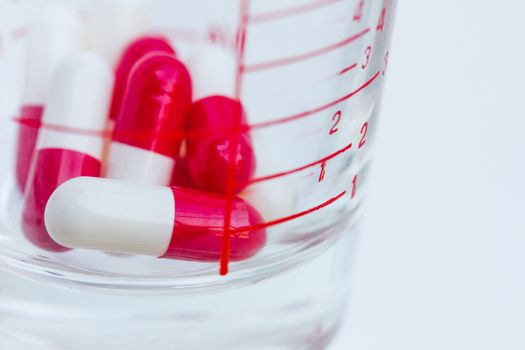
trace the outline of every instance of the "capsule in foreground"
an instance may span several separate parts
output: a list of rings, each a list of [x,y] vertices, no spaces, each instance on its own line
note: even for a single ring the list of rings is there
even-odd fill
[[[113,79],[111,69],[102,58],[90,53],[77,53],[68,58],[59,68],[51,86],[50,97],[43,118],[44,125],[39,134],[35,154],[26,188],[25,201],[22,216],[22,227],[27,238],[34,244],[43,249],[56,252],[64,251],[68,249],[53,241],[46,230],[44,222],[44,212],[46,204],[53,191],[62,183],[72,178],[80,176],[100,176],[103,136]]]
[[[31,161],[34,152],[45,104],[52,78],[57,68],[66,56],[77,50],[81,49],[84,44],[84,31],[80,20],[74,11],[60,6],[54,6],[39,13],[29,28],[25,67],[25,78],[22,95],[22,104],[20,112],[20,124],[18,132],[16,163],[16,171],[17,181],[20,189],[24,190]]]
[[[106,173],[106,177],[141,183],[164,185],[169,185],[171,180],[175,163],[186,127],[188,114],[191,104],[191,80],[188,72],[184,65],[171,55],[159,53],[151,53],[138,62],[132,72],[115,126],[109,152]]]
[[[236,68],[234,56],[219,48],[207,48],[201,50],[190,60],[189,65],[194,85],[194,102],[191,109],[188,124],[189,135],[198,133],[199,137],[190,137],[187,141],[187,163],[190,176],[197,188],[208,191],[220,193],[227,193],[229,171],[233,166],[235,192],[241,191],[249,182],[254,174],[256,166],[256,160],[250,135],[241,131],[247,124],[245,113],[242,104],[234,98],[235,94],[235,86]]]
[[[67,247],[98,250],[108,252],[144,255],[173,259],[208,262],[219,261],[221,254],[226,201],[223,196],[189,189],[130,183],[116,180],[82,177],[68,181],[56,190],[49,201],[45,215],[46,226],[54,240]],[[238,232],[230,235],[230,260],[237,261],[247,259],[258,253],[266,243],[266,230],[260,226],[263,220],[256,210],[240,198],[234,198],[231,223]]]

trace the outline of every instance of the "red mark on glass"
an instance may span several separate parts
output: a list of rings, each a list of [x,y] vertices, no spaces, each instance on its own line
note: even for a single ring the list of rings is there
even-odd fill
[[[339,150],[321,159],[303,166],[287,171],[279,173],[258,178],[251,181],[250,184],[259,183],[257,182],[262,182],[278,178],[293,174],[307,169],[317,166],[346,152],[353,147],[352,142],[350,144]]]
[[[262,128],[282,124],[307,117],[330,108],[343,102],[351,98],[372,84],[379,76],[381,72],[379,70],[376,74],[357,89],[338,99],[330,102],[326,104],[313,109],[289,116],[270,121],[262,122],[257,124],[253,124],[248,128],[253,129]]]
[[[304,13],[337,3],[344,1],[345,0],[317,0],[307,4],[269,12],[251,15],[249,18],[249,20],[252,24],[286,18]]]
[[[308,52],[293,56],[277,59],[270,61],[252,64],[253,65],[247,65],[243,67],[243,71],[247,73],[270,69],[282,66],[296,63],[329,53],[330,52],[343,47],[361,38],[370,32],[370,28],[367,28],[362,31],[336,43],[317,49]]]
[[[318,182],[322,182],[324,180],[326,173],[326,166],[327,162],[325,160],[322,164],[321,162],[321,171],[318,180]]]
[[[365,56],[365,60],[360,68],[365,69],[368,67],[370,60],[372,52],[372,46],[369,45],[365,50],[364,54]]]
[[[383,32],[384,30],[386,15],[387,11],[387,7],[385,5],[382,9],[381,13],[376,29],[377,32]]]
[[[233,206],[236,186],[235,181],[236,161],[235,163],[236,154],[239,144],[241,130],[240,127],[241,123],[235,123],[237,130],[233,130],[232,145],[230,149],[227,177],[225,214],[224,225],[224,233],[221,250],[220,267],[220,275],[227,275],[229,270],[229,259],[231,242],[232,226],[231,228]],[[237,64],[235,84],[235,96],[238,101],[241,101],[243,77],[243,64],[245,56],[245,49],[246,33],[248,24],[249,4],[249,0],[241,0],[239,15],[239,24],[238,33],[240,40],[237,56]]]
[[[382,76],[384,76],[386,73],[387,68],[388,64],[389,56],[389,52],[388,50],[385,54],[384,61],[384,68],[382,72]]]
[[[347,191],[343,191],[343,192],[334,197],[319,205],[304,211],[283,218],[268,222],[257,225],[247,227],[243,227],[235,229],[230,232],[235,234],[248,231],[258,230],[260,229],[278,225],[287,222],[306,216],[312,213],[327,207],[331,205],[347,194]]]
[[[345,68],[338,73],[338,75],[342,75],[352,70],[357,67],[357,65],[359,64],[355,63],[351,65],[350,66]]]
[[[342,112],[338,110],[332,118],[332,122],[333,120],[334,124],[331,129],[329,134],[332,135],[338,132],[339,131],[338,124],[340,123],[342,115]]]
[[[352,182],[352,192],[351,197],[352,199],[355,198],[357,191],[357,183],[358,179],[357,175],[355,175]]]
[[[358,149],[361,149],[366,143],[366,137],[368,130],[369,125],[368,122],[365,122],[362,127],[361,129],[361,133],[362,137],[359,143]]]
[[[365,5],[365,0],[360,0],[356,9],[354,13],[353,20],[354,21],[359,23],[361,20],[362,19]]]

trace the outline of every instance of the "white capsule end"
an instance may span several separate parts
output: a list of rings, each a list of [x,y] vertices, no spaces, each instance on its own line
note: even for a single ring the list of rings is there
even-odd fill
[[[192,76],[193,92],[193,99],[196,101],[209,96],[220,95],[230,97],[235,97],[235,84],[237,71],[237,67],[235,53],[220,47],[212,46],[203,46],[196,50],[192,55],[188,61],[188,68]]]
[[[79,17],[75,11],[66,7],[56,5],[45,9],[39,13],[29,27],[28,41],[26,54],[25,83],[23,94],[23,101],[24,105],[43,105],[46,100],[48,91],[54,74],[57,68],[64,59],[68,55],[77,50],[82,50],[85,46],[85,33],[84,28]]]
[[[148,28],[148,12],[146,0],[94,0],[92,4],[89,16],[88,28],[89,32],[88,37],[90,47],[104,56],[112,67],[116,65],[121,55],[125,48],[132,40],[146,32]]]
[[[168,247],[172,233],[175,214],[173,192],[167,187],[133,184],[112,180],[96,178],[80,177],[68,181],[60,186],[53,194],[47,204],[45,214],[45,223],[50,236],[58,243],[66,247],[80,249],[91,249],[108,252],[137,254],[155,256],[162,256]]]
[[[97,159],[101,159],[103,143],[102,132],[105,128],[113,83],[113,75],[112,71],[105,61],[97,55],[92,53],[77,53],[68,57],[59,67],[52,82],[49,96],[43,118],[43,124],[50,126],[43,129],[38,138],[37,149],[58,148],[73,150],[93,156]]]

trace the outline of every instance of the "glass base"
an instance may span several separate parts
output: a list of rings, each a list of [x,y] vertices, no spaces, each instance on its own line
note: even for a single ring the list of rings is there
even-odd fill
[[[322,253],[315,257],[283,272],[246,285],[224,290],[181,295],[180,293],[160,295],[124,295],[117,289],[112,293],[102,293],[81,289],[71,289],[27,279],[4,271],[0,272],[0,343],[10,350],[23,349],[111,350],[118,349],[141,350],[156,347],[175,349],[262,349],[320,349],[331,341],[342,319],[348,294],[350,268],[355,246],[356,228],[346,232]]]

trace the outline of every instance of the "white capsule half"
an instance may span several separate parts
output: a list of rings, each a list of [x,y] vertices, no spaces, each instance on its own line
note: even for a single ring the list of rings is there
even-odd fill
[[[235,97],[235,84],[237,71],[237,67],[235,53],[220,47],[214,46],[202,46],[194,51],[188,61],[188,68],[192,76],[193,92],[193,100],[197,101],[209,96],[219,95],[229,97]]]
[[[113,74],[108,64],[98,55],[91,53],[77,53],[66,59],[58,69],[52,83],[50,94],[43,118],[43,128],[38,136],[37,149],[57,148],[77,151],[91,156],[97,159],[101,158],[103,142],[102,133],[105,127],[113,83]]]
[[[29,26],[29,32],[27,42],[27,46],[25,68],[25,84],[24,82],[22,101],[24,105],[43,105],[46,100],[47,96],[54,73],[61,62],[70,54],[75,51],[83,49],[85,45],[85,35],[84,28],[77,14],[71,9],[58,6],[54,6],[41,11]]]
[[[104,56],[112,67],[116,65],[126,46],[135,38],[145,33],[148,29],[148,13],[146,0],[94,0],[89,12],[88,33],[89,44],[92,49]]]
[[[45,219],[47,229],[54,240],[67,247],[90,249],[110,252],[148,255],[157,257],[164,254],[170,242],[172,234],[175,211],[172,192],[169,187],[135,184],[113,180],[100,179],[84,177],[70,180],[56,190],[51,197],[46,208]]]

